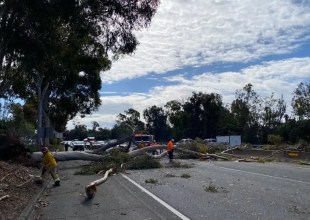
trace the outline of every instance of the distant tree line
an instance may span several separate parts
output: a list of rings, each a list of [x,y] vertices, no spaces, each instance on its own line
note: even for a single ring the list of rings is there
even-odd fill
[[[162,107],[154,105],[144,110],[142,117],[137,110],[131,108],[120,114],[117,117],[116,123],[112,129],[105,128],[101,128],[97,122],[93,122],[93,128],[89,129],[84,125],[76,125],[74,129],[65,132],[65,137],[69,139],[77,138],[80,139],[84,138],[91,134],[98,139],[118,139],[129,135],[133,133],[147,133],[155,135],[157,141],[166,141],[170,136],[178,140],[184,138],[213,138],[218,135],[241,135],[243,143],[264,144],[268,143],[268,136],[272,135],[276,137],[280,137],[281,142],[294,144],[301,140],[310,143],[310,83],[300,83],[294,91],[294,95],[291,103],[293,111],[290,117],[286,112],[287,105],[283,98],[275,98],[273,93],[268,97],[260,97],[254,90],[252,84],[247,84],[241,89],[236,91],[235,98],[230,105],[224,105],[221,95],[214,93],[194,93],[185,101],[173,100],[168,102]]]

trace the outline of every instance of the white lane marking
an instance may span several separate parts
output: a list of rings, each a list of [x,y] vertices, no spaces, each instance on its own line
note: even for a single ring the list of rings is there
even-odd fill
[[[133,180],[126,176],[127,175],[122,174],[121,175],[136,186],[144,192],[150,196],[165,207],[179,217],[183,220],[190,220],[189,218],[184,215],[168,204],[164,201],[159,198],[146,189],[144,188]]]
[[[222,167],[217,165],[214,167],[217,167],[228,170],[236,171],[252,174],[268,177],[274,178],[277,179],[285,180],[293,182],[301,183],[310,185],[310,182],[307,182],[295,180],[286,178],[273,176],[269,175],[263,174],[252,172],[246,171],[230,168]]]

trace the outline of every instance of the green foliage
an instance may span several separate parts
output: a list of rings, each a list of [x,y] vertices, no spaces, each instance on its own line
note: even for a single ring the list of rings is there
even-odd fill
[[[182,175],[181,173],[181,178],[186,178],[187,179],[191,177],[191,175],[187,173],[183,173]]]
[[[156,179],[150,178],[152,179],[149,179],[145,180],[145,183],[156,184],[158,183],[158,180]]]
[[[138,169],[147,169],[160,168],[161,166],[160,162],[152,157],[147,155],[142,155],[140,156],[134,157],[132,160],[128,161],[128,163],[123,166],[127,169],[137,170]]]
[[[275,135],[272,134],[268,135],[268,142],[272,144],[279,145],[283,142],[283,137],[279,136],[281,135]]]
[[[303,118],[310,119],[310,83],[300,83],[296,89],[294,91],[294,96],[291,103],[295,114],[296,115],[300,118],[298,119],[305,119]]]
[[[112,132],[117,132],[117,130],[119,134],[115,135],[115,137],[120,138],[121,134],[123,133],[127,133],[126,134],[125,136],[129,136],[130,134],[137,133],[143,133],[145,129],[145,125],[144,124],[140,119],[140,113],[136,110],[132,108],[125,110],[125,114],[118,114],[116,122],[118,123],[114,126],[114,131]],[[122,137],[121,138],[125,138],[123,137]]]
[[[2,1],[0,5],[1,14],[0,33],[1,54],[0,58],[1,68],[7,71],[0,73],[0,98],[13,85],[13,90],[21,99],[36,101],[45,112],[38,111],[44,119],[49,118],[57,131],[63,131],[67,122],[79,113],[83,115],[88,114],[97,109],[100,104],[99,91],[101,87],[100,71],[104,71],[110,68],[112,59],[116,59],[122,55],[133,53],[138,43],[134,32],[148,26],[160,1],[156,0],[140,0],[132,2],[111,0],[106,3],[100,0],[75,2],[71,1],[50,1],[46,0],[34,1],[13,1]]]
[[[207,192],[217,193],[219,191],[217,186],[215,185],[211,182],[209,184],[205,189],[206,193]]]
[[[287,149],[287,145],[283,144],[281,145],[264,145],[262,148],[262,150],[274,150],[272,151]]]
[[[168,173],[168,174],[165,175],[165,177],[169,178],[173,177],[177,177],[173,174]]]
[[[146,122],[146,128],[149,134],[151,134],[155,135],[156,139],[159,140],[166,140],[169,138],[168,135],[168,131],[167,116],[165,113],[163,108],[153,105],[153,106],[143,111],[143,115]]]
[[[126,163],[130,161],[130,159],[127,153],[121,152],[121,151],[117,149],[112,149],[107,155],[103,155],[102,161],[98,162],[93,162],[88,165],[83,167],[80,171],[76,172],[75,174],[85,175],[89,175],[96,174],[100,171],[104,170],[105,171],[110,169],[113,168],[113,172],[118,172],[122,169],[121,165]]]

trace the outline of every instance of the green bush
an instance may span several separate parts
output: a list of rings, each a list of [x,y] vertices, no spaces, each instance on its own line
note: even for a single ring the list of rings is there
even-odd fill
[[[125,168],[127,169],[131,169],[135,170],[140,169],[145,169],[160,168],[161,166],[160,162],[152,157],[148,155],[140,155],[142,156],[138,156],[132,159],[125,164]]]
[[[274,135],[270,134],[272,135],[268,135],[268,142],[275,145],[280,145],[283,141],[283,137],[282,137],[279,135]]]

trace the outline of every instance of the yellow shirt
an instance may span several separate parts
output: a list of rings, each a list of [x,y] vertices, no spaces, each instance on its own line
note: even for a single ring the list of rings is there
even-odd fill
[[[51,152],[50,153],[49,151],[44,154],[46,155],[43,155],[43,161],[42,161],[44,166],[51,167],[57,166],[57,163]]]

